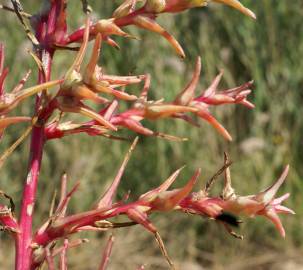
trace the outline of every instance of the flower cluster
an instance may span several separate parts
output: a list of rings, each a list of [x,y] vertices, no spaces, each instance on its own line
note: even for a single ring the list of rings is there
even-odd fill
[[[51,12],[47,19],[53,23],[49,27],[47,34],[38,38],[44,43],[48,42],[52,52],[60,45],[74,42],[81,41],[80,49],[72,65],[62,79],[47,82],[25,89],[21,90],[29,75],[29,72],[10,93],[4,93],[3,83],[8,71],[2,67],[4,60],[3,45],[0,49],[0,85],[1,95],[0,112],[2,116],[0,124],[0,131],[5,129],[8,125],[26,121],[31,121],[31,117],[3,117],[25,99],[37,93],[41,92],[54,86],[60,85],[55,95],[46,94],[47,106],[39,112],[40,122],[46,122],[45,129],[45,135],[47,139],[60,138],[67,135],[85,132],[90,135],[99,135],[114,138],[112,131],[117,131],[120,127],[128,129],[147,136],[157,136],[172,140],[182,140],[184,139],[150,130],[141,124],[142,120],[156,120],[162,118],[179,118],[198,126],[195,121],[188,113],[194,114],[208,122],[218,130],[227,140],[231,140],[231,136],[225,129],[210,113],[209,107],[215,105],[239,103],[253,109],[252,104],[245,99],[250,92],[252,81],[235,88],[222,91],[217,94],[217,87],[222,74],[218,75],[208,89],[198,96],[193,96],[198,84],[201,68],[201,60],[198,58],[192,80],[178,96],[172,102],[166,102],[162,99],[157,101],[148,100],[148,92],[150,85],[150,78],[149,74],[133,76],[120,76],[104,74],[102,67],[98,66],[98,62],[102,41],[114,44],[110,36],[115,35],[127,37],[132,37],[120,28],[129,25],[136,25],[152,31],[160,33],[166,37],[175,48],[180,55],[185,56],[178,42],[155,22],[156,15],[165,12],[177,12],[207,4],[207,1],[148,1],[140,8],[136,8],[137,1],[127,0],[113,13],[113,18],[92,23],[87,19],[85,27],[78,30],[69,36],[66,35],[66,12],[63,1],[58,1],[56,8],[58,13],[55,20],[55,13]],[[56,109],[66,113],[78,113],[93,120],[81,124],[70,121],[60,123],[60,116],[47,123],[48,118]],[[89,39],[95,39],[92,53],[89,62],[83,71],[80,70],[86,51]],[[143,89],[139,96],[125,92],[125,86],[145,81]],[[242,6],[238,1],[218,1],[234,7],[249,15],[253,14]],[[122,100],[132,103],[130,108],[123,112],[117,112],[119,104]],[[41,21],[46,20],[46,15],[43,10],[40,15],[33,17],[32,24],[41,27],[42,22],[37,23],[39,17]],[[95,111],[86,104],[87,100],[103,106],[99,111]]]
[[[119,45],[111,37],[115,35],[131,38],[135,38],[130,34],[125,32],[121,29],[126,26],[133,25],[138,27],[158,34],[164,37],[171,45],[179,56],[183,58],[185,57],[184,51],[178,41],[161,26],[156,21],[157,16],[163,13],[177,13],[197,7],[206,7],[211,0],[145,0],[143,6],[137,8],[138,0],[125,0],[113,13],[112,18],[100,20],[90,26],[90,36],[95,37],[99,34],[101,34],[104,41],[110,45],[119,48]],[[213,2],[221,3],[230,6],[255,19],[255,15],[252,11],[245,7],[237,0],[213,0]],[[63,43],[68,44],[82,41],[84,28],[77,30],[69,36]]]
[[[217,87],[222,76],[222,72],[217,76],[208,88],[199,95],[195,96],[195,91],[197,87],[200,75],[201,67],[201,59],[198,57],[193,77],[186,87],[178,94],[174,100],[170,102],[166,102],[162,99],[156,101],[148,100],[148,91],[150,88],[150,75],[128,76],[123,77],[104,75],[100,72],[100,67],[96,66],[96,54],[98,56],[100,36],[98,34],[95,44],[91,59],[87,67],[83,76],[79,73],[78,64],[74,64],[67,74],[59,92],[56,98],[59,109],[64,112],[75,112],[88,116],[94,120],[80,124],[76,124],[72,122],[67,122],[59,124],[57,120],[46,126],[46,134],[49,139],[58,138],[70,134],[74,134],[80,132],[85,132],[91,135],[101,135],[105,136],[110,131],[115,131],[120,127],[126,128],[143,135],[150,136],[158,136],[173,140],[177,140],[181,138],[153,131],[143,126],[140,122],[145,119],[153,121],[162,118],[177,118],[182,119],[196,126],[200,126],[187,113],[191,113],[207,121],[214,127],[228,140],[232,140],[231,136],[226,130],[211,114],[209,110],[210,106],[229,104],[241,104],[253,109],[255,106],[246,99],[251,92],[252,82],[248,82],[240,86],[218,92]],[[104,93],[115,96],[113,101],[103,109],[97,113],[82,103],[82,100],[90,100],[100,103],[109,103],[106,99],[97,94]],[[139,96],[131,95],[125,92],[114,89],[115,86],[124,86],[135,83],[140,83],[143,79],[145,82],[144,87]],[[116,112],[118,105],[118,101],[122,99],[133,102],[130,108],[123,112]],[[82,54],[83,45],[79,53]],[[77,57],[76,61],[83,58]]]
[[[280,204],[289,196],[289,193],[275,199],[276,193],[285,180],[289,167],[287,166],[280,177],[273,185],[256,195],[244,196],[237,195],[232,187],[228,163],[224,168],[225,178],[225,182],[221,196],[213,197],[209,195],[209,187],[196,192],[192,191],[197,180],[200,175],[200,170],[199,168],[185,186],[176,189],[168,190],[175,181],[183,168],[177,170],[158,187],[151,190],[142,195],[135,202],[127,202],[128,195],[121,201],[115,202],[114,200],[118,187],[131,154],[138,140],[137,138],[132,145],[111,185],[96,205],[93,206],[91,210],[84,212],[66,216],[66,210],[71,197],[78,188],[78,182],[70,192],[66,193],[66,175],[62,179],[62,187],[61,196],[58,206],[52,215],[46,222],[37,232],[33,241],[34,255],[36,259],[35,264],[39,265],[44,257],[41,257],[41,253],[46,254],[44,249],[57,239],[62,238],[66,238],[70,235],[82,231],[104,231],[119,227],[141,224],[146,230],[155,235],[161,249],[169,264],[173,267],[173,263],[169,257],[156,227],[149,218],[152,213],[159,212],[180,211],[186,213],[190,213],[215,220],[223,224],[224,226],[232,235],[237,236],[235,232],[232,231],[231,226],[237,224],[237,216],[245,216],[249,217],[264,216],[272,221],[281,235],[285,238],[285,232],[278,216],[279,213],[288,214],[295,214],[292,210]],[[130,220],[123,223],[114,223],[113,218],[124,214]],[[79,238],[78,243],[82,242]]]

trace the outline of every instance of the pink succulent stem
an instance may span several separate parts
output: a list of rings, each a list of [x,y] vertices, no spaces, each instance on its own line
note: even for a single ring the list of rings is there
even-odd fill
[[[33,214],[36,198],[39,175],[40,172],[44,145],[45,143],[44,124],[39,124],[33,128],[31,138],[29,162],[29,167],[27,177],[24,186],[22,198],[20,218],[19,227],[20,225],[20,233],[16,240],[16,249],[15,270],[30,270],[32,250],[31,246],[32,238],[32,228]],[[44,70],[45,74],[41,71],[39,71],[39,83],[44,83],[50,79],[52,58],[53,52],[46,49],[43,49],[40,54],[41,62],[46,64]],[[41,101],[41,96],[37,96],[36,101],[36,111]]]
[[[30,151],[30,157],[29,170],[24,187],[22,201],[20,219],[20,229],[21,231],[17,238],[16,249],[16,263],[15,270],[24,270],[29,269],[31,262],[31,253],[32,251],[30,246],[32,238],[32,228],[33,212],[36,196],[38,181],[42,158],[44,142],[44,128],[40,127],[35,127],[32,133]]]
[[[33,128],[31,138],[28,172],[23,191],[19,223],[20,231],[16,240],[16,249],[15,270],[30,270],[32,263],[32,247],[31,247],[33,235],[32,228],[34,208],[35,205],[37,189],[43,154],[43,150],[46,140],[44,123],[50,116],[55,108],[53,104],[49,104],[39,116],[37,123]],[[66,29],[64,7],[64,1],[60,0],[56,0],[54,1],[49,1],[49,10],[44,10],[44,14],[40,14],[38,21],[35,26],[36,36],[40,43],[39,57],[43,66],[43,70],[39,68],[38,79],[39,84],[50,81],[51,73],[52,59],[55,51],[52,48],[55,31],[60,30],[59,40],[65,33]],[[41,105],[43,94],[37,94],[35,108],[35,115],[37,115]]]

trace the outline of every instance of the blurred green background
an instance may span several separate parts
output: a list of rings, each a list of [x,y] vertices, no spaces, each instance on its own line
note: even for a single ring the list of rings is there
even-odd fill
[[[187,83],[193,71],[195,59],[199,54],[202,58],[202,73],[198,89],[205,89],[220,69],[226,70],[221,84],[222,89],[241,84],[251,79],[255,81],[254,91],[249,98],[257,107],[252,111],[239,106],[226,106],[215,108],[212,112],[230,132],[234,139],[232,143],[226,142],[212,127],[203,122],[199,130],[180,121],[158,121],[149,125],[155,130],[189,138],[186,143],[171,142],[156,138],[141,138],[128,166],[119,189],[119,197],[131,189],[131,199],[159,184],[180,166],[187,164],[175,186],[181,186],[191,176],[196,168],[202,167],[201,185],[214,174],[223,162],[223,151],[228,151],[234,163],[231,169],[234,185],[239,194],[251,194],[265,188],[279,176],[284,166],[289,163],[291,167],[290,173],[279,194],[287,191],[292,195],[285,204],[294,209],[298,215],[282,217],[287,233],[286,239],[281,239],[271,223],[262,218],[245,219],[239,231],[246,238],[242,241],[231,238],[219,224],[202,218],[178,214],[154,215],[152,219],[159,229],[173,260],[183,269],[303,269],[302,253],[303,249],[302,217],[303,171],[302,161],[303,151],[303,71],[303,1],[269,0],[260,1],[240,1],[254,11],[258,17],[255,21],[228,7],[212,4],[207,8],[196,9],[177,15],[162,15],[158,21],[181,42],[187,56],[184,61],[179,59],[164,39],[154,34],[131,27],[127,31],[140,37],[142,41],[116,39],[121,47],[121,52],[104,45],[100,63],[108,73],[126,75],[130,73],[143,74],[147,72],[153,76],[150,98],[171,100]],[[40,179],[35,224],[41,224],[47,217],[53,191],[59,187],[60,177],[65,170],[68,174],[71,186],[76,180],[81,180],[81,187],[71,203],[70,212],[74,212],[89,209],[113,178],[129,146],[127,142],[112,141],[102,138],[81,135],[47,143]],[[151,236],[139,226],[130,229],[115,231],[116,239],[109,269],[135,269],[146,262],[146,269],[167,269],[166,263]],[[5,65],[11,68],[5,87],[10,90],[29,68],[34,69],[28,85],[36,83],[36,69],[33,61],[26,51],[30,46],[16,18],[7,12],[0,10],[0,39],[6,46]],[[29,139],[10,156],[1,169],[0,176],[0,189],[5,190],[19,203],[22,186],[26,173]],[[90,239],[91,243],[71,251],[69,258],[70,269],[96,269],[108,233],[83,235]],[[6,235],[0,233],[0,269],[13,269],[13,246]],[[93,15],[96,19],[109,17],[120,1],[90,1],[94,11]],[[72,61],[74,52],[60,52],[56,53],[53,78],[62,76]],[[69,24],[71,31],[83,23],[80,1],[69,1]],[[0,144],[1,153],[18,138],[24,129],[19,126],[8,129]],[[34,14],[38,9],[38,1],[23,1],[25,10]],[[21,105],[19,113],[29,115],[34,105],[32,101]],[[130,137],[135,137],[132,133],[123,132]]]

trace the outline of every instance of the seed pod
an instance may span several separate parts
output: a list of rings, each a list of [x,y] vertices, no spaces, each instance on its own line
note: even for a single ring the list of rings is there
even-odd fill
[[[115,18],[120,18],[128,15],[135,6],[136,2],[137,1],[131,0],[127,0],[123,3],[114,11],[113,16]]]

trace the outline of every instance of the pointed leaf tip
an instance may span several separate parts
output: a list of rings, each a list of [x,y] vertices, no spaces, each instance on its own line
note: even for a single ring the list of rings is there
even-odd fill
[[[139,139],[138,135],[133,142],[126,155],[118,172],[114,180],[111,185],[102,197],[99,202],[97,206],[97,208],[109,207],[112,205],[114,196],[115,196],[117,189],[119,185],[124,172],[128,162],[130,158],[132,153],[136,146]]]
[[[178,94],[175,100],[176,105],[177,104],[184,105],[188,105],[190,101],[192,101],[194,97],[195,90],[198,84],[200,76],[201,70],[201,58],[202,57],[198,56],[196,61],[195,68],[194,73],[193,71],[192,79],[182,91],[182,92]]]
[[[231,141],[232,141],[232,138],[228,131],[212,116],[209,112],[204,109],[201,109],[197,114],[199,117],[204,119],[205,120],[215,128],[226,140]]]
[[[247,8],[237,0],[212,0],[215,2],[227,5],[234,8],[238,10],[244,14],[254,19],[256,19],[256,15],[249,9]]]
[[[260,193],[261,196],[261,198],[263,194],[263,198],[262,199],[265,204],[268,203],[273,200],[274,197],[278,190],[284,182],[288,174],[289,170],[289,165],[287,165],[279,178],[275,183],[264,191]]]
[[[167,190],[174,182],[177,178],[181,171],[182,170],[184,169],[186,165],[183,166],[177,170],[158,187],[152,190],[147,192],[139,197],[141,198],[139,199],[147,200],[151,200],[161,192],[163,192]]]
[[[184,59],[185,58],[185,54],[182,47],[181,46],[178,41],[161,26],[153,19],[150,18],[145,16],[139,15],[141,16],[136,16],[133,20],[134,24],[139,27],[148,30],[152,32],[157,33],[164,37],[171,45],[179,56]]]

